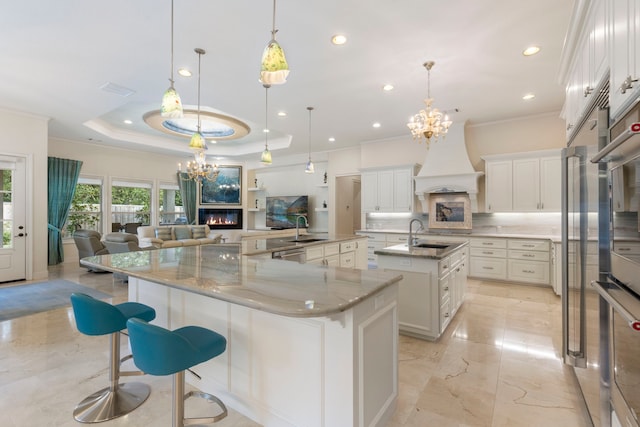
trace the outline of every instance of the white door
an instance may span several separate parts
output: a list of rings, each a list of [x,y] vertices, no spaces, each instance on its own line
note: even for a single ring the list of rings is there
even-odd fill
[[[0,193],[2,200],[0,207],[0,221],[2,225],[2,240],[0,244],[0,282],[20,280],[26,279],[26,209],[25,182],[26,178],[25,169],[25,159],[0,156]]]

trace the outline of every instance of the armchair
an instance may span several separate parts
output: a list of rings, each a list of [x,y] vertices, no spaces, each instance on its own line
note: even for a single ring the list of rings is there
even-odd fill
[[[109,252],[105,245],[100,240],[101,236],[99,232],[93,230],[79,229],[74,232],[73,237],[78,251],[79,259],[92,256],[108,254]],[[86,268],[92,272],[103,272],[105,271],[84,266],[80,264],[79,265]]]

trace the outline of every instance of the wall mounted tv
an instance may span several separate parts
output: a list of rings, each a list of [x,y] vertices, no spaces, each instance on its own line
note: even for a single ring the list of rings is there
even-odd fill
[[[303,215],[308,218],[308,195],[301,196],[275,196],[266,197],[266,226],[275,229],[296,228],[296,216]],[[304,226],[302,219],[299,226]]]

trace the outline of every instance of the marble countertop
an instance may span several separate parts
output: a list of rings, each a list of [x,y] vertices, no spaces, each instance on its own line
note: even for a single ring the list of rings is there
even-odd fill
[[[447,237],[458,238],[488,237],[491,238],[511,238],[534,239],[547,239],[556,242],[561,242],[561,236],[552,234],[535,234],[513,233],[471,232],[473,233],[441,233],[430,231],[432,232],[420,232],[416,234],[419,238],[420,236],[429,237],[434,237],[446,239]],[[377,233],[400,234],[408,234],[408,230],[388,229],[363,229],[355,231],[358,233]]]
[[[295,262],[242,256],[240,244],[216,244],[123,253],[83,258],[80,262],[84,265],[126,274],[130,276],[274,314],[292,317],[308,317],[329,316],[346,310],[402,279],[402,275],[378,270],[360,270],[301,264]]]
[[[438,246],[446,246],[442,248],[427,248],[416,246],[409,246],[405,243],[392,246],[381,249],[375,250],[374,254],[381,255],[426,258],[438,260],[446,257],[461,248],[468,245],[468,242],[458,242],[446,241],[446,239],[419,239],[418,244],[426,244]]]
[[[363,236],[355,235],[302,234],[301,234],[298,241],[295,241],[295,236],[283,236],[268,238],[259,237],[246,239],[241,242],[243,255],[259,255],[266,254],[278,251],[289,250],[330,243],[338,243],[351,240],[364,238]]]

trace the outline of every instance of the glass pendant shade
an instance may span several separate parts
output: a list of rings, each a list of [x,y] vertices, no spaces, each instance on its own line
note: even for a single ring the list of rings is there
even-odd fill
[[[193,134],[189,144],[189,148],[195,150],[207,150],[208,148],[205,138],[203,136],[200,131],[198,131]]]
[[[271,165],[272,163],[272,156],[270,151],[265,146],[265,149],[262,153],[260,162],[265,165]]]
[[[315,173],[315,170],[313,162],[309,159],[306,165],[305,172],[306,173],[312,174]]]
[[[264,84],[284,84],[289,74],[289,69],[283,49],[275,39],[272,39],[264,50],[262,58],[260,78],[260,82]]]
[[[172,85],[165,91],[162,99],[161,112],[161,116],[167,118],[183,118],[183,108],[180,96]]]

